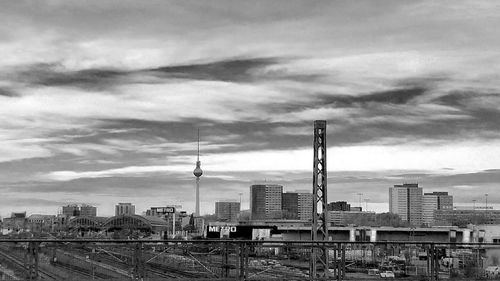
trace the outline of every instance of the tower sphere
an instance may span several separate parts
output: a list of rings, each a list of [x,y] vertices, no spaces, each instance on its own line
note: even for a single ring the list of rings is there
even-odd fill
[[[201,164],[199,160],[198,162],[197,160],[196,167],[193,172],[193,173],[195,176],[196,177],[200,177],[203,173],[202,168],[201,170],[200,164]]]

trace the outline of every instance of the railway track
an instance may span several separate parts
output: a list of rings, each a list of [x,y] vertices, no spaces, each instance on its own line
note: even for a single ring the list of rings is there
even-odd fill
[[[7,259],[12,263],[16,265],[21,271],[25,271],[25,268],[24,259],[12,254],[13,252],[3,245],[1,245],[0,248],[0,256],[1,256]],[[56,275],[44,269],[40,268],[40,265],[38,269],[38,274],[41,279],[46,280],[59,280]],[[9,251],[9,253],[6,252]]]
[[[38,274],[41,279],[46,280],[67,280],[69,275],[75,278],[92,278],[92,273],[87,272],[78,268],[78,267],[61,264],[42,264],[39,262],[38,270]],[[0,255],[8,260],[15,265],[18,271],[22,272],[24,276],[26,273],[24,258],[19,256],[20,253],[12,249],[7,246],[2,244],[0,247]],[[103,279],[98,274],[94,279]],[[53,271],[47,270],[47,267],[53,267]]]

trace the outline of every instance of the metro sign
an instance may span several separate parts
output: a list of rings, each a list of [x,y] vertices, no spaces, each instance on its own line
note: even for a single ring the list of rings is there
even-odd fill
[[[237,227],[235,226],[209,226],[208,229],[209,232],[219,232],[224,231],[235,232],[237,231]]]
[[[159,213],[175,213],[175,207],[158,207],[157,209],[156,207],[156,212]]]
[[[167,213],[175,213],[175,207],[166,207],[165,209],[164,207],[164,212]]]

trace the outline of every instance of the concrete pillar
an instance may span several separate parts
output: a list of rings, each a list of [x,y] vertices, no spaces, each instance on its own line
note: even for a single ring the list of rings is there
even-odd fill
[[[349,231],[349,241],[351,242],[355,242],[355,229],[353,228],[352,227]]]
[[[371,242],[376,242],[377,240],[377,230],[373,229],[371,229],[370,243]]]
[[[470,236],[471,230],[467,229],[463,229],[462,234],[462,243],[470,243]]]

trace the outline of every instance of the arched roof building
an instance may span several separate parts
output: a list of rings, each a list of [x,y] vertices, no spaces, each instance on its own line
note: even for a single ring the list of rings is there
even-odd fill
[[[98,230],[102,229],[105,223],[108,219],[107,217],[82,216],[78,217],[75,217],[71,219],[68,223],[68,227],[71,229],[80,229],[78,230],[85,229],[89,229]]]
[[[138,230],[152,232],[160,232],[165,231],[168,227],[168,223],[161,218],[152,216],[128,215],[120,215],[109,218],[104,224],[103,228],[111,231],[116,230],[128,229],[129,230]]]

